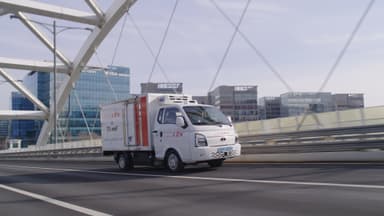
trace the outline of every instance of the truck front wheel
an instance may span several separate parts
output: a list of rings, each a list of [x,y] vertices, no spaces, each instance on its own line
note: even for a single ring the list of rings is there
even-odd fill
[[[133,168],[133,161],[129,153],[120,153],[118,156],[118,158],[117,163],[119,168],[125,170],[127,170]]]
[[[165,164],[167,169],[172,172],[176,172],[181,171],[184,169],[184,165],[179,156],[175,151],[169,151],[166,156],[165,160]]]

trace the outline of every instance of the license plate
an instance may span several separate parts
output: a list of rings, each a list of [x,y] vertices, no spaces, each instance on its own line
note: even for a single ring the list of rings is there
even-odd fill
[[[232,147],[220,147],[222,148],[218,148],[217,151],[219,153],[228,152],[232,151]]]

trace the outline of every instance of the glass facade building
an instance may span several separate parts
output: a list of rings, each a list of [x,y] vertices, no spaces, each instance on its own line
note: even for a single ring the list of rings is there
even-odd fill
[[[76,83],[59,117],[58,122],[58,139],[64,141],[71,141],[85,139],[89,139],[90,136],[97,137],[101,135],[100,118],[100,106],[104,104],[108,104],[115,101],[127,99],[131,97],[130,92],[130,71],[128,67],[109,66],[107,70],[86,70],[82,71],[80,78]],[[58,78],[58,84],[64,77],[62,76]]]
[[[7,137],[8,137],[9,129],[9,121],[7,120],[0,120],[0,138]]]
[[[331,92],[289,92],[280,95],[281,101],[281,117],[295,116],[303,114],[308,111],[309,112],[313,112],[317,113],[324,112],[334,111],[334,104]]]
[[[335,107],[335,110],[344,110],[351,109],[364,108],[364,94],[360,93],[347,94],[344,93],[340,94],[332,94]]]
[[[28,145],[36,143],[37,138],[39,130],[38,125],[36,125],[37,121],[31,120],[13,120],[11,123],[11,133],[10,135],[12,139],[22,139],[22,144],[21,142],[22,147],[27,147]],[[29,101],[26,97],[18,92],[12,92],[11,95],[11,102],[12,110],[34,110],[35,108],[33,103]]]
[[[114,101],[126,99],[130,97],[130,71],[128,67],[108,66],[107,70],[100,69],[96,70],[85,70],[81,72],[80,77],[75,84],[65,105],[59,116],[57,124],[58,128],[57,136],[59,141],[69,141],[83,139],[89,139],[90,135],[94,137],[100,136],[101,131],[100,126],[100,105],[107,104]],[[24,85],[48,107],[53,99],[53,74],[42,72],[31,72],[23,80]],[[11,135],[13,139],[22,139],[22,147],[36,143],[43,121],[25,120],[13,120],[11,127]],[[36,110],[37,108],[26,98],[18,92],[12,92],[12,110]],[[68,76],[64,74],[57,74],[56,88],[59,89],[61,84]]]
[[[26,88],[34,95],[45,105],[49,107],[50,94],[49,90],[50,86],[50,74],[51,73],[31,71],[33,72],[28,73],[26,77],[23,79],[23,83]],[[37,107],[34,108],[37,109]]]
[[[266,119],[279,118],[281,115],[281,98],[279,97],[263,97],[259,99],[259,113],[260,119]]]
[[[360,93],[348,94],[349,93],[333,94],[329,92],[323,92],[319,93],[313,92],[290,92],[281,95],[280,97],[264,97],[259,100],[259,111],[261,119],[266,119],[283,117],[294,116],[300,115],[307,111],[312,112],[318,113],[323,112],[329,112],[339,110],[343,110],[360,108],[364,108],[364,95]]]
[[[257,90],[257,86],[220,86],[208,93],[209,104],[213,105],[217,107],[222,110],[225,115],[231,116],[232,120],[236,122],[241,121],[247,121],[256,120],[259,118],[258,115]]]
[[[148,83],[141,83],[141,94],[154,93],[174,94],[182,94],[183,92],[183,83],[175,82],[155,83],[150,82]]]
[[[9,127],[10,125],[8,120],[0,120],[0,150],[8,148],[7,147],[7,141],[9,137]]]
[[[192,96],[192,99],[195,100],[200,104],[209,104],[208,96]]]

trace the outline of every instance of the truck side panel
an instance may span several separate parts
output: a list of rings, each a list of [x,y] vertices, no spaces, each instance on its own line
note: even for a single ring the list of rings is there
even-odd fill
[[[149,146],[149,141],[148,136],[149,136],[148,120],[147,103],[147,97],[144,96],[140,98],[141,112],[141,122],[142,138],[142,142],[143,146]]]
[[[149,145],[149,135],[148,130],[149,132],[148,123],[147,102],[147,98],[145,96],[138,98],[138,99],[135,103],[134,107],[135,119],[135,133],[136,139],[135,139],[137,144],[146,147],[150,146]]]
[[[129,146],[136,146],[137,144],[136,140],[135,127],[135,119],[134,104],[127,104],[126,115],[127,133],[128,134],[127,138],[127,142]]]
[[[101,123],[102,132],[103,150],[109,150],[107,151],[127,149],[128,144],[126,138],[127,137],[126,130],[127,132],[125,121],[125,105],[121,103],[117,104],[113,104],[103,107],[101,114]]]
[[[137,101],[126,101],[108,105],[102,107],[101,114],[101,120],[103,148],[103,152],[130,151],[149,151],[153,150],[149,142],[149,134],[146,99],[139,98]]]
[[[135,142],[136,144],[140,144],[142,139],[141,138],[141,129],[140,131],[141,125],[141,119],[140,104],[135,102],[134,107],[134,114],[135,130]]]

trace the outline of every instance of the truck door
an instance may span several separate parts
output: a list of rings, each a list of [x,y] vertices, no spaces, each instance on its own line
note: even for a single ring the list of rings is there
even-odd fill
[[[152,131],[152,137],[156,158],[161,159],[163,159],[165,148],[163,144],[163,133],[162,126],[163,122],[164,108],[160,108],[156,116],[156,120]]]
[[[163,159],[165,155],[167,149],[172,148],[176,150],[183,161],[187,161],[190,160],[190,144],[185,133],[184,129],[177,126],[176,123],[176,115],[180,112],[179,108],[175,107],[169,107],[165,108],[162,108],[159,110],[153,133],[153,138],[155,147],[156,157]]]

